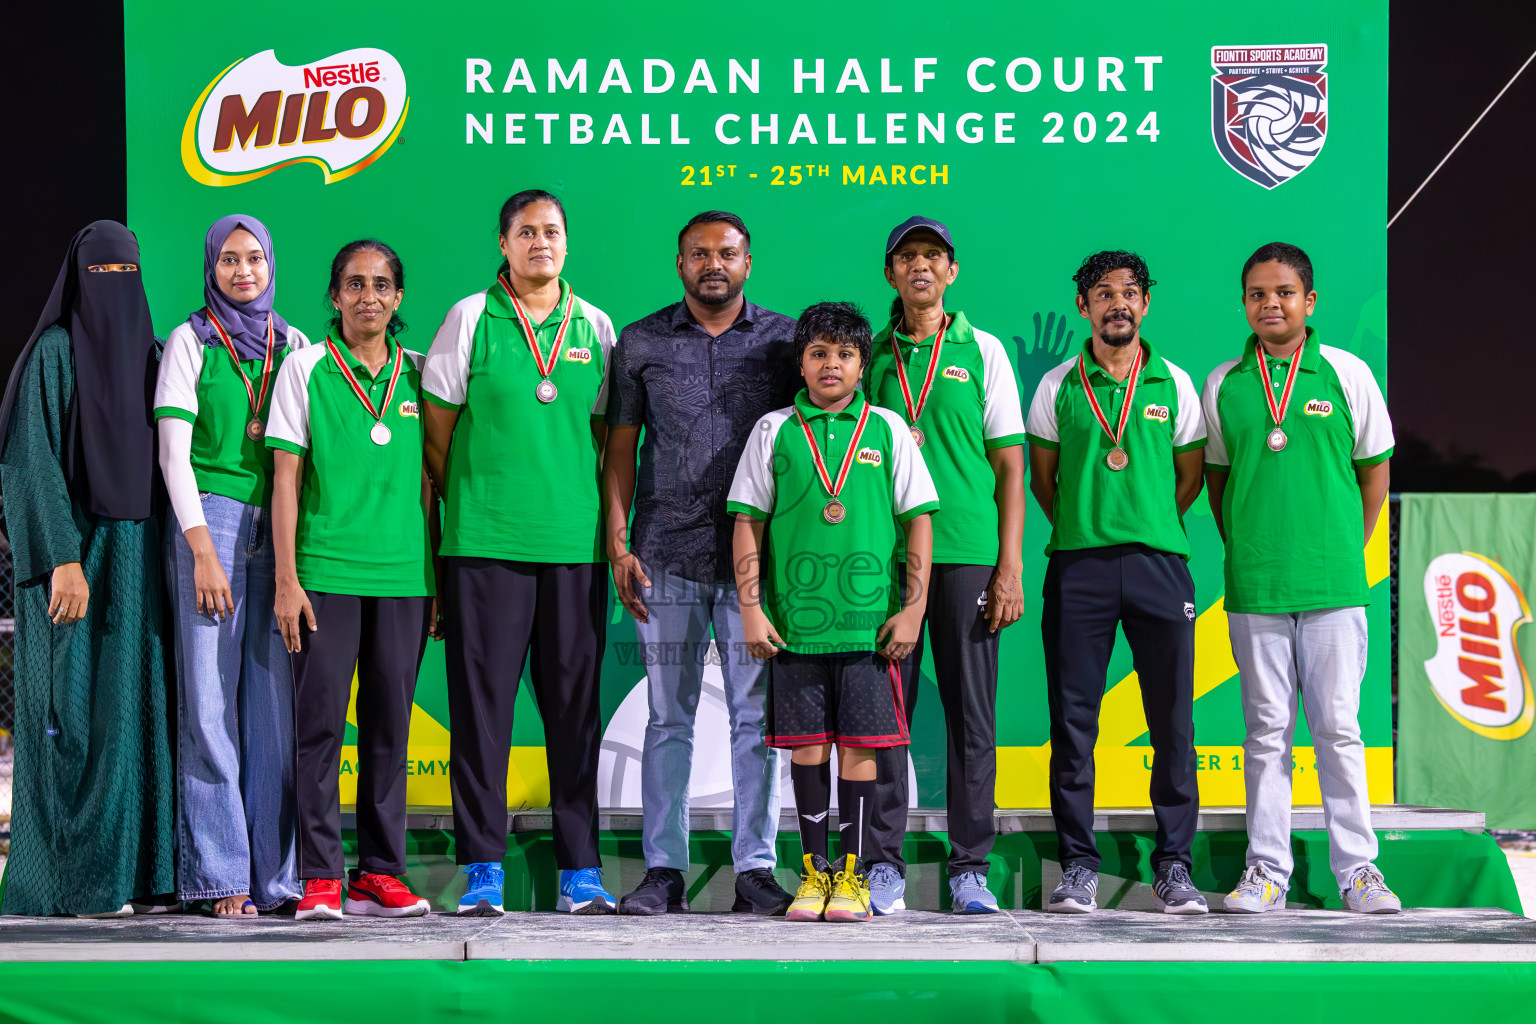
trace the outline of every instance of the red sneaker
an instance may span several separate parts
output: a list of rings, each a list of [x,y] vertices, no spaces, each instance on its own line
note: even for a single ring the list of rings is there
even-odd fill
[[[413,893],[397,878],[385,874],[366,873],[353,876],[349,884],[345,908],[346,914],[388,917],[411,917],[425,915],[429,909],[429,902]]]
[[[304,882],[304,896],[298,903],[294,913],[295,920],[304,920],[313,918],[335,920],[341,920],[342,913],[341,881],[337,879],[309,879]]]

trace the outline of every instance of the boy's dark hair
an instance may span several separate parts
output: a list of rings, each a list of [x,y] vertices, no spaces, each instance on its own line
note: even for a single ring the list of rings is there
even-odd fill
[[[1312,292],[1314,277],[1313,267],[1309,257],[1301,248],[1292,244],[1281,242],[1273,242],[1262,246],[1251,255],[1244,265],[1242,273],[1242,287],[1246,293],[1246,276],[1250,269],[1258,263],[1269,262],[1278,262],[1294,270],[1301,280],[1303,293]]]
[[[698,224],[723,223],[732,226],[742,234],[746,250],[750,253],[750,233],[741,218],[733,213],[717,210],[710,210],[698,214],[691,218],[679,232],[678,239],[678,249],[681,254],[683,240],[690,229]]]
[[[796,366],[800,364],[806,349],[817,339],[854,345],[860,351],[861,369],[867,369],[872,359],[872,333],[870,324],[857,304],[846,302],[822,302],[810,306],[801,313],[797,321],[794,334],[794,355]]]
[[[350,259],[358,252],[367,251],[376,252],[384,258],[392,274],[397,291],[404,291],[405,277],[402,261],[393,248],[378,239],[364,238],[345,244],[333,258],[330,273],[330,283],[327,291],[325,307],[331,314],[327,329],[338,339],[342,339],[342,318],[340,312],[332,304],[333,298],[339,294],[342,276]],[[407,329],[407,325],[397,312],[392,314],[385,333],[391,338]]]
[[[1157,283],[1151,278],[1145,261],[1135,252],[1112,250],[1094,253],[1085,259],[1073,277],[1076,283],[1079,296],[1086,300],[1091,287],[1114,270],[1128,270],[1144,294]]]

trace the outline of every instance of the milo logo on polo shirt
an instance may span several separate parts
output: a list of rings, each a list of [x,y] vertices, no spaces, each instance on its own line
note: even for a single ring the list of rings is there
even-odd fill
[[[1323,417],[1330,416],[1333,411],[1333,406],[1330,401],[1313,399],[1307,402],[1303,410],[1305,415]]]
[[[1145,407],[1143,415],[1145,419],[1162,423],[1166,423],[1169,419],[1170,415],[1170,411],[1167,406],[1155,404],[1150,404]]]
[[[592,354],[589,348],[581,347],[583,348],[571,348],[566,350],[564,357],[567,361],[575,362],[585,364],[591,362]]]
[[[945,368],[942,372],[942,376],[948,379],[964,382],[969,381],[969,373],[965,368],[953,365]]]
[[[877,449],[868,447],[860,449],[856,457],[856,462],[877,467],[882,464],[882,453]]]
[[[327,184],[350,177],[379,159],[398,138],[408,110],[407,82],[400,63],[385,50],[363,46],[292,67],[280,62],[271,48],[236,62],[215,76],[194,103],[183,127],[180,150],[184,167],[195,180],[210,186],[238,185],[272,173],[291,164],[310,163],[320,168]]]
[[[419,418],[419,410],[416,402],[407,400],[400,403],[398,411],[402,417]]]

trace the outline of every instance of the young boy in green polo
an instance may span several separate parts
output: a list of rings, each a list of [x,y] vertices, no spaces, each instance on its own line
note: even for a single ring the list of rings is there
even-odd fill
[[[806,383],[793,405],[760,418],[742,456],[726,505],[737,516],[733,550],[747,652],[769,660],[768,745],[792,750],[792,780],[802,839],[804,877],[786,916],[791,920],[864,921],[870,917],[870,895],[861,859],[875,797],[877,749],[906,746],[909,741],[898,663],[912,651],[921,627],[932,545],[930,515],[940,507],[932,480],[905,422],[896,413],[868,404],[856,387],[871,358],[872,334],[869,323],[852,303],[819,303],[801,313],[794,336],[796,359]],[[828,860],[831,750],[839,748],[840,861],[835,874]],[[897,586],[898,523],[904,532],[905,587]]]

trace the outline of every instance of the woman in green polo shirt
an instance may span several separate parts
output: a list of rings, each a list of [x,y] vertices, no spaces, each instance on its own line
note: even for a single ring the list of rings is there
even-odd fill
[[[935,219],[917,216],[897,226],[887,237],[885,279],[897,293],[890,323],[877,335],[865,385],[873,402],[903,415],[937,486],[942,511],[934,517],[933,560],[925,618],[946,725],[948,752],[947,810],[951,845],[949,876],[952,906],[956,913],[993,913],[999,908],[986,886],[987,858],[995,838],[996,706],[1000,630],[1016,622],[1023,610],[1021,545],[1024,520],[1024,423],[1014,370],[999,339],[971,325],[963,312],[945,310],[944,295],[960,271],[949,229]],[[873,907],[882,914],[904,909],[902,844],[906,828],[908,760],[904,751],[879,751],[879,789],[875,804],[875,846],[869,877]],[[915,711],[923,646],[922,638],[902,667],[908,721]]]
[[[406,325],[396,314],[404,294],[404,268],[394,249],[367,238],[344,245],[332,261],[328,298],[335,311],[324,346],[313,346],[285,362],[276,386],[267,445],[274,451],[273,534],[276,557],[276,617],[294,665],[299,876],[306,888],[295,918],[339,919],[345,913],[389,917],[421,916],[429,906],[395,877],[404,872],[407,747],[414,690],[435,603],[433,556],[434,498],[423,468],[420,404],[420,353],[404,350],[394,338]],[[354,666],[357,674],[358,859],[344,900],[338,773]]]
[[[169,334],[154,396],[160,463],[175,517],[167,545],[176,614],[178,709],[177,889],[183,900],[213,900],[215,915],[242,915],[275,909],[298,896],[294,852],[292,674],[273,616],[274,566],[270,524],[271,456],[263,444],[272,383],[285,356],[308,345],[308,339],[274,311],[275,263],[270,235],[263,223],[245,214],[216,220],[205,236],[205,304]]]
[[[596,774],[600,740],[599,675],[604,648],[608,588],[599,500],[599,456],[604,438],[608,356],[616,335],[607,314],[580,298],[560,276],[567,250],[565,209],[553,194],[531,189],[511,196],[500,210],[499,241],[504,261],[493,283],[452,306],[432,343],[422,375],[427,466],[446,503],[442,545],[451,739],[450,771],[458,860],[470,878],[459,912],[491,915],[502,912],[502,863],[506,850],[506,785],[516,692],[526,660],[544,724],[556,860],[560,871],[558,909],[578,913],[612,913],[615,900],[602,886],[597,844]]]

